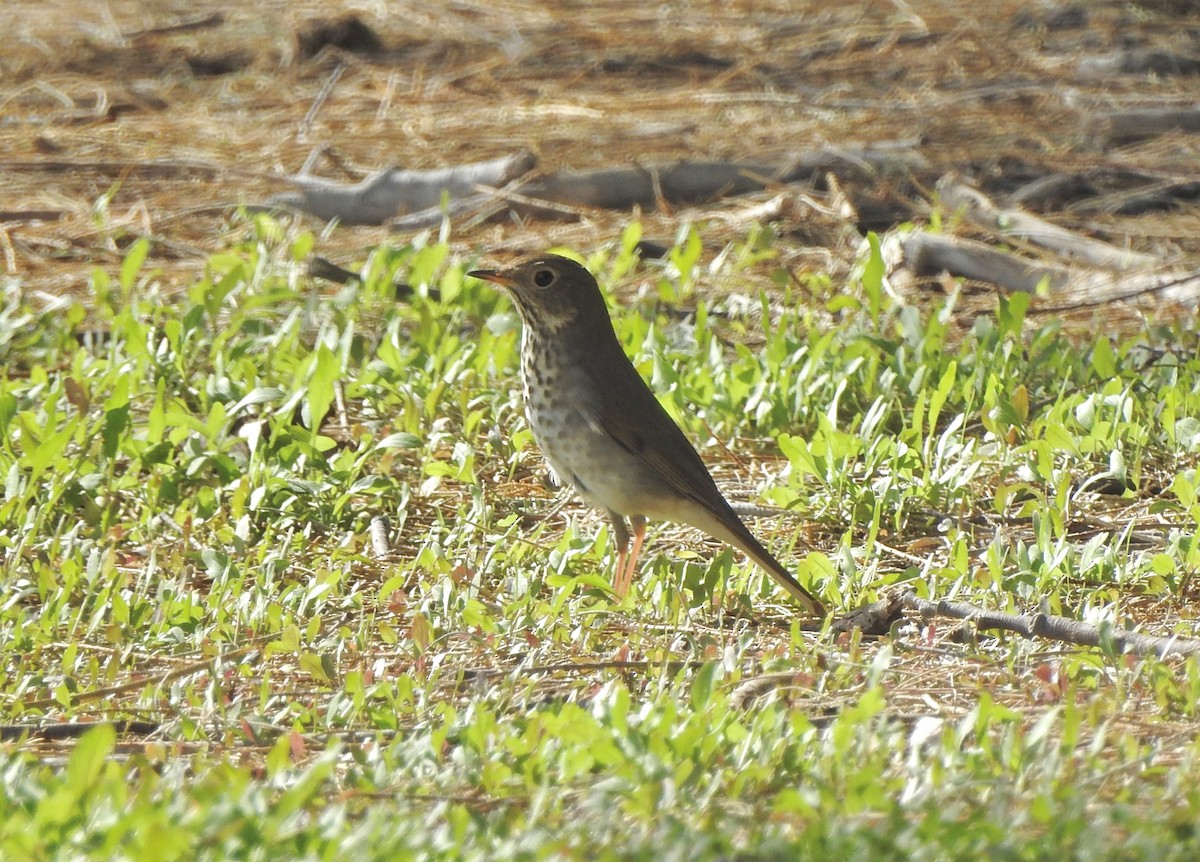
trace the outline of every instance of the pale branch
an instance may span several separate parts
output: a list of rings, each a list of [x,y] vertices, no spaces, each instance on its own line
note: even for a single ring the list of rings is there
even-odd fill
[[[627,209],[636,206],[655,208],[662,203],[692,203],[755,192],[773,186],[807,182],[837,171],[876,175],[894,170],[909,172],[926,165],[918,153],[885,146],[849,149],[823,149],[799,154],[777,163],[721,162],[682,162],[666,165],[653,165],[557,172],[522,183],[515,191],[532,202],[512,207],[519,215],[556,217],[553,207],[540,208],[539,202],[611,209]]]
[[[1054,306],[1037,306],[1030,310],[1040,313],[1064,311],[1122,301],[1126,301],[1152,295],[1159,301],[1187,303],[1194,306],[1200,301],[1200,271],[1184,271],[1180,272],[1151,272],[1119,274],[1100,272],[1083,272],[1073,275],[1069,292],[1070,301]]]
[[[390,525],[386,516],[381,515],[373,517],[369,525],[368,533],[372,554],[377,559],[383,559],[388,557],[392,551],[391,543],[389,539]]]
[[[914,592],[908,590],[899,598],[904,607],[918,612],[924,617],[940,616],[968,621],[978,629],[1010,631],[1029,639],[1037,637],[1077,645],[1099,647],[1110,643],[1115,652],[1139,655],[1156,655],[1162,658],[1200,655],[1200,639],[1146,635],[1107,626],[1096,626],[1079,620],[1039,613],[1019,615],[984,609],[964,602],[934,601],[919,598]]]
[[[944,273],[972,280],[996,285],[1004,290],[1033,293],[1044,280],[1052,290],[1062,289],[1069,282],[1069,272],[1063,267],[1046,263],[1037,263],[999,251],[981,242],[951,235],[915,231],[905,234],[893,234],[884,240],[884,256],[892,270],[901,268],[917,277],[932,276]]]
[[[1035,307],[1032,311],[1061,311],[1135,299],[1152,294],[1160,301],[1195,303],[1200,299],[1200,272],[1114,272],[1070,268],[1050,262],[1036,262],[997,250],[981,242],[951,235],[915,231],[910,233],[890,235],[883,240],[883,251],[890,278],[899,283],[903,277],[929,277],[943,273],[993,285],[1005,291],[1034,293],[1043,281],[1058,296],[1068,300],[1047,308]]]
[[[1086,79],[1111,81],[1114,75],[1127,74],[1151,74],[1161,77],[1200,74],[1200,56],[1157,47],[1123,49],[1105,54],[1087,56],[1077,61],[1076,69],[1080,76]]]
[[[1069,205],[1071,212],[1077,217],[1089,214],[1112,214],[1135,215],[1184,205],[1200,196],[1200,183],[1192,173],[1181,172],[1137,170],[1129,167],[1097,166],[1086,170],[1051,173],[1031,180],[1007,195],[1008,205],[1026,208],[1061,209]],[[1099,189],[1113,187],[1117,189],[1103,192]]]
[[[527,151],[497,159],[443,169],[425,171],[390,168],[375,173],[356,184],[349,185],[302,174],[288,179],[298,190],[277,195],[269,199],[269,205],[295,208],[325,220],[337,219],[345,224],[381,224],[397,216],[439,207],[445,202],[477,195],[480,187],[500,187],[529,171],[537,159]]]
[[[1052,251],[1064,257],[1094,266],[1120,271],[1143,270],[1159,263],[1157,258],[1086,237],[1016,208],[1002,209],[983,193],[967,184],[959,174],[952,172],[941,177],[936,187],[944,207],[949,211],[961,212],[973,222],[998,231],[1001,236],[1019,238]]]
[[[1097,144],[1103,148],[1121,146],[1174,132],[1193,133],[1200,132],[1200,108],[1192,107],[1167,106],[1163,107],[1150,107],[1101,113],[1091,120]]]
[[[465,215],[475,216],[483,208],[493,202],[493,196],[486,192],[448,199],[446,203],[424,208],[413,212],[398,216],[389,222],[390,229],[396,231],[419,230],[439,223],[445,218],[456,219]],[[502,205],[499,209],[505,209]]]
[[[391,220],[393,229],[402,230],[426,227],[446,218],[475,212],[485,217],[508,212],[524,217],[551,218],[578,218],[587,208],[626,209],[698,202],[754,192],[772,187],[821,179],[830,172],[859,176],[876,176],[898,171],[908,173],[927,166],[922,157],[911,150],[881,145],[869,147],[815,150],[773,163],[745,162],[692,162],[555,172],[505,186],[531,170],[536,159],[528,153],[482,163],[434,171],[383,170],[351,185],[301,174],[287,179],[298,189],[272,197],[267,205],[291,207],[326,220],[337,219],[346,224],[382,224]]]

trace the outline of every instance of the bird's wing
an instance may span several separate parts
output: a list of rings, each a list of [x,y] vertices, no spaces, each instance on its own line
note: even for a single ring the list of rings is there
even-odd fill
[[[719,513],[733,513],[694,447],[653,394],[631,363],[627,361],[611,372],[608,379],[602,382],[597,379],[594,391],[601,397],[593,402],[598,406],[584,417],[593,428],[607,434],[626,450],[644,462],[648,468],[665,480],[683,496]],[[588,370],[595,380],[596,371],[594,366]]]
[[[592,388],[599,397],[587,403],[599,403],[599,408],[584,413],[585,420],[598,432],[605,433],[645,464],[647,468],[665,480],[684,498],[705,509],[728,534],[722,538],[740,547],[769,572],[786,590],[818,616],[826,616],[825,607],[787,571],[762,545],[732,509],[693,446],[656,398],[630,362],[611,364],[616,369],[605,383]],[[589,372],[594,381],[599,382],[593,367]]]

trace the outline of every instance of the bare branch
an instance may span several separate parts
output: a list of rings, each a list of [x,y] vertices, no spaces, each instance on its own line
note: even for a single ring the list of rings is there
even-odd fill
[[[1116,652],[1139,655],[1156,655],[1162,658],[1200,655],[1200,640],[1188,638],[1153,636],[1099,626],[1068,618],[1039,613],[1018,615],[984,609],[961,602],[923,600],[910,591],[900,596],[903,607],[917,611],[926,617],[940,616],[969,621],[978,628],[1011,631],[1030,639],[1036,637],[1085,646],[1100,646],[1110,643]]]

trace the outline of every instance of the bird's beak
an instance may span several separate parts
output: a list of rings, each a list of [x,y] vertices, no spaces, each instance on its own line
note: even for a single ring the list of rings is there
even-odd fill
[[[506,288],[514,287],[516,282],[502,270],[474,270],[467,273],[468,276],[491,282]]]

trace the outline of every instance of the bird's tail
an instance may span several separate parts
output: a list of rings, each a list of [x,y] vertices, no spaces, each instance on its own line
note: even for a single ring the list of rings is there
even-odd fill
[[[696,513],[701,517],[687,520],[690,524],[746,553],[754,562],[762,568],[795,599],[815,615],[824,619],[828,612],[821,602],[799,583],[791,573],[758,541],[731,509],[725,519],[705,511]]]

